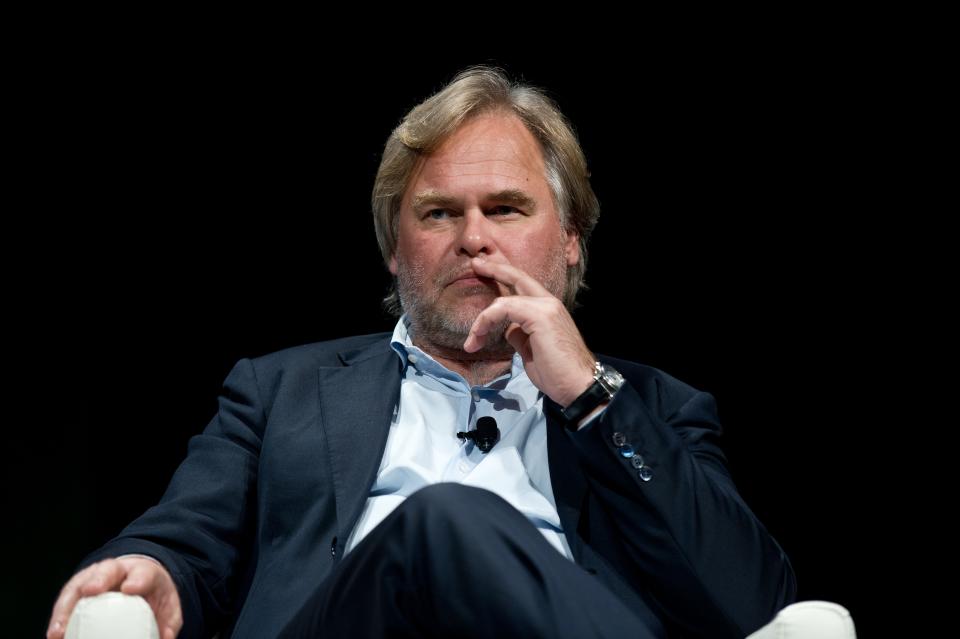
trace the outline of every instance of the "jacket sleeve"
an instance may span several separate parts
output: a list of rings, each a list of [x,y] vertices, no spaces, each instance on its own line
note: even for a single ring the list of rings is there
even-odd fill
[[[786,555],[740,497],[729,474],[718,441],[721,430],[713,396],[665,376],[637,380],[641,393],[629,381],[620,389],[603,413],[578,431],[569,433],[586,475],[591,494],[618,529],[634,586],[648,592],[662,613],[693,636],[743,637],[769,621],[779,609],[795,600],[796,593],[795,577]]]
[[[84,559],[79,568],[106,558],[135,553],[148,555],[160,561],[172,575],[180,596],[184,622],[180,638],[208,637],[216,631],[223,617],[233,611],[240,572],[249,556],[256,512],[256,490],[258,461],[265,419],[253,363],[245,358],[236,364],[224,382],[217,413],[202,433],[191,438],[186,458],[176,471],[160,502],[148,510],[103,547]]]

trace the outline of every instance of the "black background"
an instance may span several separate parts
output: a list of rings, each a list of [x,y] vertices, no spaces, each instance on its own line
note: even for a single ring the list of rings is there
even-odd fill
[[[18,514],[13,528],[30,563],[14,593],[25,597],[16,618],[27,621],[24,635],[42,632],[55,595],[78,561],[159,499],[188,442],[213,417],[219,385],[236,360],[296,344],[394,327],[378,305],[389,281],[374,238],[368,197],[384,140],[406,111],[470,64],[491,63],[549,91],[575,125],[586,153],[603,211],[591,245],[588,284],[575,318],[592,350],[654,365],[717,397],[731,470],[743,496],[792,558],[802,598],[835,600],[850,609],[863,637],[876,627],[871,539],[878,525],[877,506],[892,487],[878,488],[874,468],[884,454],[867,444],[897,421],[879,384],[893,347],[874,339],[882,292],[898,275],[875,238],[875,221],[861,194],[879,186],[869,172],[880,141],[874,134],[879,66],[854,46],[805,39],[682,41],[604,51],[576,46],[462,55],[446,42],[385,46],[373,59],[307,38],[152,36],[147,47],[134,31],[122,38],[84,42],[73,51],[58,51],[34,82],[51,99],[39,105],[36,148],[58,175],[45,186],[67,215],[48,242],[60,268],[52,286],[31,292],[55,323],[37,349],[44,384],[58,390],[30,400],[30,419],[49,425],[14,446],[8,486]]]

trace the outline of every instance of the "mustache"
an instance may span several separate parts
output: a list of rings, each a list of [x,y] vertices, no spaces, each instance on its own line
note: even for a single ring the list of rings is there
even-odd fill
[[[439,275],[437,279],[439,284],[444,285],[450,284],[457,280],[464,278],[473,277],[485,281],[495,282],[492,278],[478,275],[470,266],[465,267],[453,267],[446,272]]]

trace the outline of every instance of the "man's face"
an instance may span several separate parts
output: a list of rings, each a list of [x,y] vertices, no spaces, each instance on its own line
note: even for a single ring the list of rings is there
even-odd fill
[[[414,340],[422,345],[427,343],[459,350],[476,316],[498,296],[511,294],[506,286],[490,279],[471,277],[470,259],[480,255],[491,261],[508,263],[527,272],[560,299],[565,289],[567,268],[579,260],[577,235],[563,231],[548,183],[539,144],[517,117],[511,115],[493,114],[473,118],[449,137],[436,151],[420,161],[404,194],[399,215],[397,248],[390,261],[390,270],[398,279],[398,289],[403,306],[412,321]],[[510,352],[500,330],[491,332],[486,354]]]

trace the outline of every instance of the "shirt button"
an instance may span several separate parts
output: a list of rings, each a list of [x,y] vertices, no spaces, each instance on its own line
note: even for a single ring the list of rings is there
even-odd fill
[[[652,479],[652,471],[647,467],[643,467],[638,471],[638,475],[642,481],[647,482]]]
[[[479,392],[475,390],[472,393],[472,397],[474,401],[479,401],[480,397]]]
[[[631,463],[634,468],[639,469],[644,468],[644,463],[643,458],[639,455],[634,455],[631,459]]]
[[[470,468],[469,464],[464,461],[460,461],[458,465],[459,470],[463,473],[465,473],[469,472]]]
[[[625,445],[627,442],[627,438],[623,433],[619,432],[615,432],[612,437],[612,440],[615,446],[619,447]]]
[[[415,364],[417,361],[417,356],[413,354],[408,354],[407,358],[409,362]]]

